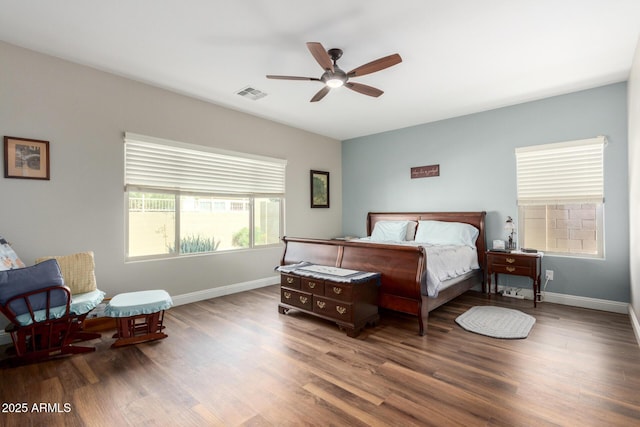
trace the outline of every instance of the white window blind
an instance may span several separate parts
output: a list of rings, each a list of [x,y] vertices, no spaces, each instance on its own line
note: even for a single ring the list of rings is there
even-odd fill
[[[274,195],[285,194],[285,174],[286,160],[216,149],[209,147],[182,143],[130,133],[125,133],[125,188],[140,187],[162,190],[177,190],[187,192],[222,194],[239,194],[248,195],[255,194]]]
[[[518,206],[580,203],[604,203],[603,176],[603,153],[606,139],[603,135],[595,138],[526,147],[516,148],[517,176],[517,192]]]

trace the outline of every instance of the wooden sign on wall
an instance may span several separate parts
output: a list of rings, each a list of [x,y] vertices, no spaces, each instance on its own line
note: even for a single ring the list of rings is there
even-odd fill
[[[419,178],[432,177],[439,176],[440,170],[439,164],[435,165],[432,165],[416,167],[411,167],[411,179]]]

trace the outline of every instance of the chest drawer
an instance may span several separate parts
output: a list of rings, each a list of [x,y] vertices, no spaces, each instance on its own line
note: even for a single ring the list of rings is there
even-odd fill
[[[281,285],[292,289],[300,289],[301,287],[300,277],[298,276],[283,273],[282,275],[281,273]]]
[[[330,317],[337,320],[341,320],[347,322],[353,322],[353,305],[349,303],[346,303],[327,298],[315,296],[314,298],[313,309],[314,312],[320,314]]]
[[[307,310],[312,311],[313,307],[313,295],[303,292],[293,290],[285,288],[281,288],[281,302],[287,304],[303,309]]]
[[[324,296],[342,301],[348,302],[352,301],[353,288],[353,284],[347,284],[331,282],[332,283],[326,283]]]
[[[309,292],[315,295],[325,295],[325,283],[323,280],[313,279],[314,278],[300,277],[300,284],[301,284],[300,288],[302,291]]]

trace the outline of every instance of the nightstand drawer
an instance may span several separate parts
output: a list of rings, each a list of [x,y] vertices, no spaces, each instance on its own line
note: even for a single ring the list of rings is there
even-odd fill
[[[287,304],[304,309],[311,311],[313,307],[313,295],[284,288],[281,288],[281,302]]]
[[[501,265],[507,266],[524,267],[528,268],[535,267],[537,262],[537,258],[532,256],[516,256],[508,254],[494,254],[490,253],[487,258],[488,264],[496,266]]]
[[[532,273],[531,267],[527,266],[506,265],[494,264],[493,263],[492,270],[493,273],[500,273],[518,275],[526,276],[530,276]]]

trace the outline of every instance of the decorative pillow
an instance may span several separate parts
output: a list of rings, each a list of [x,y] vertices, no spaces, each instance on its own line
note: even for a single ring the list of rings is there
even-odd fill
[[[371,241],[403,241],[406,239],[407,231],[407,225],[409,221],[377,221],[371,236]]]
[[[415,238],[415,242],[439,245],[464,245],[472,247],[476,247],[476,242],[479,232],[477,228],[469,224],[456,222],[450,222],[425,220],[419,222]]]
[[[55,259],[58,263],[63,276],[65,285],[69,287],[73,295],[93,291],[97,289],[95,274],[94,252],[89,251],[88,252],[78,253],[65,256],[58,256],[44,257],[36,259],[36,264],[49,259]]]
[[[416,228],[417,230],[418,222],[416,221],[408,221],[407,227],[406,230],[406,239],[404,240],[411,241],[415,240]]]
[[[18,268],[24,268],[25,264],[23,263],[9,244],[5,239],[0,236],[0,271],[8,270]]]
[[[64,288],[64,281],[56,260],[50,260],[42,263],[29,267],[0,271],[0,305],[6,305],[7,301],[14,296],[41,289],[48,287],[55,286]],[[28,297],[34,311],[40,310],[46,308],[46,292]],[[67,294],[63,290],[51,292],[51,307],[61,306],[66,305],[67,299]],[[18,315],[29,312],[24,300],[20,299],[12,302],[10,306],[13,311]]]

